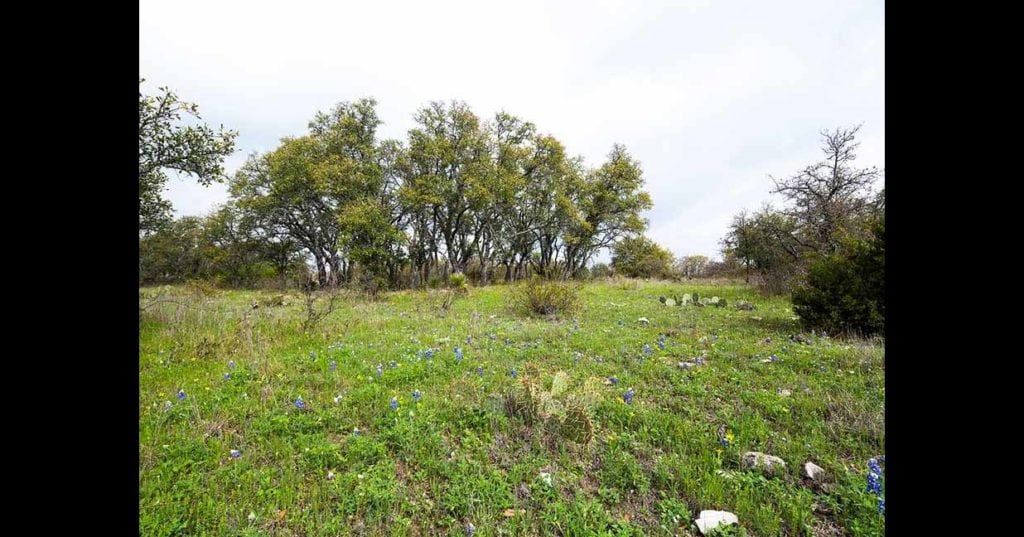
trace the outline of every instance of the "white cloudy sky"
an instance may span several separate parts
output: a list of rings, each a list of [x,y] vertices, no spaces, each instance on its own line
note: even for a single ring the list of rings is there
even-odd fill
[[[862,123],[859,165],[884,167],[884,4],[881,0],[747,1],[709,0],[469,1],[140,1],[139,57],[144,92],[168,85],[184,99],[198,104],[204,121],[239,131],[238,152],[226,161],[232,173],[250,152],[271,150],[282,136],[301,135],[314,113],[341,101],[372,95],[379,101],[380,136],[404,139],[417,108],[432,100],[462,99],[482,118],[502,109],[532,121],[596,167],[616,141],[624,144],[640,162],[656,207],[647,214],[650,236],[678,255],[701,253],[719,258],[719,242],[732,216],[743,208],[756,209],[771,196],[768,175],[785,176],[820,158],[819,130]],[[178,215],[204,214],[228,197],[224,186],[200,187],[192,181],[172,180],[167,193]]]

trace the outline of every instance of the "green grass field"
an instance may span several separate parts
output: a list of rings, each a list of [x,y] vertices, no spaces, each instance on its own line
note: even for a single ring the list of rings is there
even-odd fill
[[[303,305],[296,294],[284,306],[268,306],[272,292],[222,291],[204,298],[185,287],[173,287],[170,301],[150,308],[142,315],[139,362],[139,522],[142,535],[466,535],[470,523],[476,535],[698,535],[693,521],[701,510],[727,510],[739,516],[733,535],[884,535],[884,518],[866,480],[868,458],[884,455],[884,347],[879,343],[812,337],[809,345],[789,340],[801,331],[786,299],[765,299],[748,286],[622,282],[586,284],[582,309],[572,319],[552,320],[522,316],[508,310],[510,286],[477,287],[442,313],[440,292],[409,291],[388,294],[376,301],[350,296],[309,334],[302,331]],[[563,398],[586,406],[595,430],[586,446],[565,438],[554,429],[507,414],[503,396],[528,378],[545,390],[558,370],[569,374]],[[762,451],[786,460],[787,472],[770,477],[740,467],[742,453]],[[692,292],[729,299],[727,308],[661,305],[658,296]],[[830,474],[823,485],[803,481],[800,471],[806,461],[815,462]],[[754,302],[756,311],[736,310],[739,298]],[[685,370],[676,364],[699,357],[705,363]],[[635,394],[630,405],[622,398],[629,387]]]

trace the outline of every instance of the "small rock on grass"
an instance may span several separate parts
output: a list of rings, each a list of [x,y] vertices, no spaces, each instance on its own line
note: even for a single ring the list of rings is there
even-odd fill
[[[825,470],[812,462],[806,462],[803,468],[803,475],[808,478],[814,481],[820,481],[824,478],[825,474]]]
[[[747,452],[742,456],[741,461],[743,468],[748,469],[760,469],[766,473],[771,474],[784,472],[786,467],[785,461],[778,457],[759,452]]]
[[[704,510],[700,512],[699,517],[694,521],[701,533],[706,535],[712,530],[722,525],[727,525],[738,524],[738,518],[735,514],[725,511]]]

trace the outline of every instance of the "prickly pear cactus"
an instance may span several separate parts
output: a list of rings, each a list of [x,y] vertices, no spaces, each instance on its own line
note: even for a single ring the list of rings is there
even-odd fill
[[[559,427],[561,435],[565,438],[581,444],[588,444],[594,439],[594,424],[585,406],[574,402],[567,405],[565,411],[565,415],[561,422]]]
[[[531,425],[540,419],[541,398],[535,385],[531,382],[524,380],[518,389],[514,389],[506,394],[505,403],[507,413],[513,416],[522,418],[527,425]]]
[[[566,396],[571,378],[563,371],[558,371],[552,377],[550,389],[546,390],[539,387],[536,378],[523,378],[518,386],[505,394],[504,399],[505,409],[508,415],[521,418],[527,426],[539,425],[548,439],[563,438],[582,444],[588,444],[594,439],[596,427],[588,407],[601,399],[601,388],[585,382],[579,392]]]
[[[563,371],[557,371],[553,377],[550,393],[551,397],[557,397],[563,393],[568,388],[569,380],[568,374]]]

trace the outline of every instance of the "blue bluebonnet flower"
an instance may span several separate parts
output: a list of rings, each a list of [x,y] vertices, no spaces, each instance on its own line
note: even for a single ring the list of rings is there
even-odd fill
[[[303,399],[299,396],[294,403],[296,408],[300,410],[304,410],[305,406]]]
[[[642,349],[643,354],[648,355],[652,354],[652,349],[649,344],[644,344],[643,348]]]
[[[460,363],[463,358],[463,352],[461,348],[461,347],[456,346],[454,350],[456,360],[457,364],[459,361]]]
[[[879,514],[884,515],[885,513],[885,502],[884,498],[879,497],[878,500],[878,510]]]
[[[694,362],[698,365],[704,365],[705,362],[703,357],[698,357],[694,359]]]
[[[336,404],[340,403],[342,399],[342,394],[341,396],[340,394],[333,398],[335,404]]]
[[[666,337],[663,333],[659,338],[657,342],[658,345],[660,350],[665,350],[665,345]]]
[[[241,456],[241,452],[239,450],[231,449],[230,452],[230,456],[233,458],[238,458]]]
[[[608,378],[609,381],[613,386],[618,384],[619,381],[617,377],[613,376]]]
[[[177,398],[181,401],[185,400],[186,398],[186,394],[184,390],[180,389],[177,394]]]
[[[434,357],[434,349],[430,348],[428,348],[425,352],[425,357],[429,359]]]
[[[226,381],[231,379],[231,373],[224,373],[223,377],[223,381],[224,379]]]
[[[881,474],[882,472],[878,462],[875,458],[870,458],[868,461],[868,466],[871,471],[877,474]]]
[[[468,523],[466,527],[466,533],[467,537],[471,537],[474,533],[476,528],[475,527],[472,523]]]
[[[769,358],[772,363],[774,363],[778,361],[778,357],[775,355],[771,355],[770,358]]]
[[[232,360],[228,362],[228,365],[229,369],[233,369],[232,370],[236,368],[236,363]]]
[[[311,361],[315,360],[315,355],[314,351],[310,351],[309,354]]]
[[[515,368],[512,368],[509,373],[512,378],[517,378],[517,372]]]
[[[822,366],[818,369],[822,372],[827,372],[827,368],[824,366]]]
[[[398,401],[396,397],[392,397],[390,403],[390,409],[394,411],[398,409]]]
[[[354,427],[352,433],[353,436],[358,436],[362,433],[361,432],[358,428],[359,427]]]
[[[383,369],[381,364],[378,364],[376,367],[376,374],[379,376],[381,376],[383,372]]]
[[[478,375],[482,377],[484,374],[484,368],[482,367],[478,367],[477,370]]]
[[[769,344],[773,341],[772,340],[769,336],[768,339],[767,337],[765,341],[768,345]]]
[[[421,397],[422,396],[420,391],[419,390],[415,390],[412,394],[412,399],[413,397],[414,402],[418,403],[420,401]]]
[[[868,491],[877,495],[881,495],[881,486],[880,475],[873,471],[869,471],[867,477],[868,487]]]
[[[634,396],[634,389],[630,387],[624,395],[623,399],[625,403],[630,404],[631,404]]]
[[[336,361],[332,359],[329,365],[329,370],[331,371],[335,371],[337,366],[336,365]]]
[[[397,365],[395,361],[391,361],[390,363],[389,361],[389,368],[393,368],[392,369],[397,367]]]
[[[497,339],[497,338],[496,334],[492,333],[488,334],[489,339],[493,341]],[[506,345],[508,340],[506,338]]]

